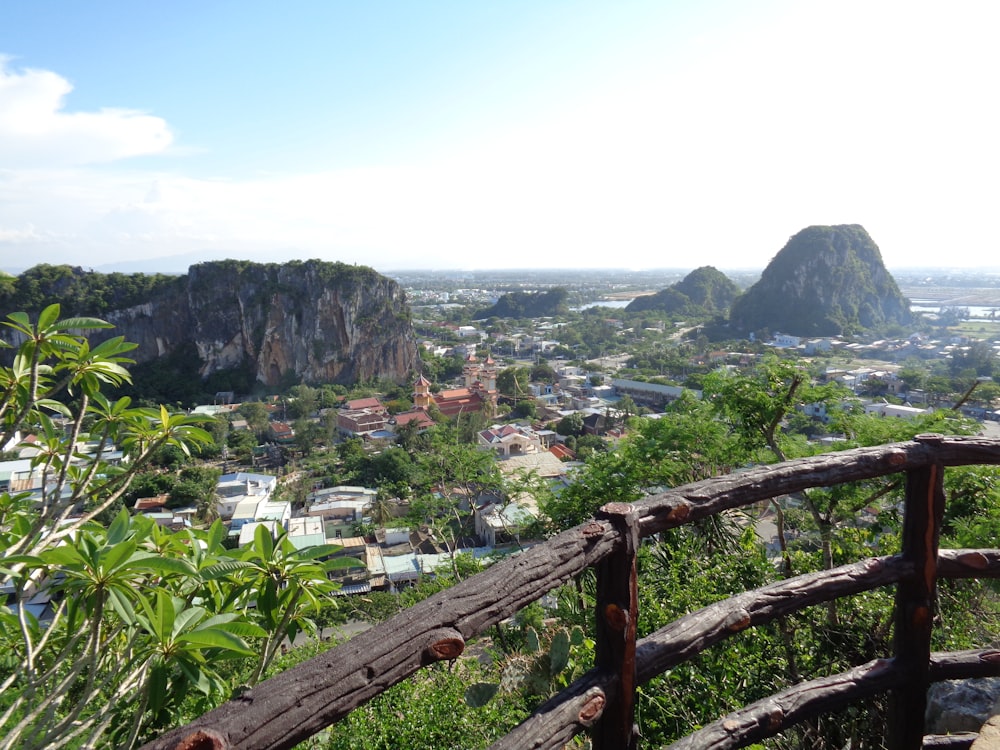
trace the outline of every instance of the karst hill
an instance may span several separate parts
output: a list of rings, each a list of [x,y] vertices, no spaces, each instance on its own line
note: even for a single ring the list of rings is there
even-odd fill
[[[186,275],[176,277],[95,273],[68,266],[38,266],[0,284],[0,299],[5,309],[35,312],[48,304],[61,301],[64,315],[97,315],[116,326],[102,337],[116,335],[139,345],[130,355],[140,364],[188,350],[196,353],[202,378],[232,368],[249,369],[258,382],[271,387],[300,381],[349,384],[378,377],[402,383],[417,365],[417,350],[405,293],[396,282],[367,267],[311,260],[272,265],[230,260],[193,265]]]
[[[801,336],[829,336],[881,329],[910,322],[909,302],[902,296],[894,279],[884,266],[879,248],[861,225],[836,225],[832,226],[811,226],[794,235],[763,271],[760,280],[734,301],[730,315],[731,328],[740,333],[779,331]]]
[[[657,293],[636,298],[626,308],[627,312],[662,311],[670,314],[703,316],[724,315],[729,312],[730,307],[740,290],[729,278],[712,266],[704,266],[691,271],[684,279]]]

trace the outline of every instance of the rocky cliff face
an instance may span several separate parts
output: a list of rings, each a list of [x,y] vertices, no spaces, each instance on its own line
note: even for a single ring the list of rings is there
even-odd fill
[[[794,235],[763,272],[760,280],[733,302],[730,316],[731,326],[742,333],[766,329],[804,336],[823,336],[854,333],[905,324],[910,321],[909,303],[901,294],[895,281],[884,265],[878,247],[860,225],[811,226]]]
[[[140,345],[132,356],[140,363],[169,354],[183,344],[194,343],[200,356],[202,377],[230,368],[251,365],[259,382],[272,386],[293,382],[348,384],[378,377],[401,383],[417,365],[416,344],[403,292],[396,283],[368,268],[312,261],[262,265],[234,260],[192,265],[184,282],[140,305],[108,313],[103,316],[116,327],[112,332]]]

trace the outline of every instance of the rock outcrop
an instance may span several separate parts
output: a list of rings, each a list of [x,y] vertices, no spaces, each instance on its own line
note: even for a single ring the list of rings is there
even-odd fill
[[[626,308],[626,312],[661,311],[672,314],[706,316],[727,314],[733,301],[739,294],[739,287],[721,272],[711,266],[704,266],[691,271],[684,279],[655,294],[635,298]]]
[[[139,364],[165,356],[192,342],[197,349],[202,377],[230,368],[251,366],[260,382],[271,387],[296,382],[349,384],[378,377],[402,383],[417,366],[417,351],[405,294],[396,282],[366,267],[310,260],[278,264],[261,264],[239,261],[208,262],[192,266],[185,278],[141,304],[102,315],[116,327],[109,335],[121,335],[139,346],[131,355]]]
[[[901,294],[895,281],[884,265],[877,246],[861,225],[811,226],[795,234],[764,270],[760,279],[733,303],[730,315],[731,327],[742,333],[766,330],[804,336],[824,336],[855,333],[908,323],[910,319],[909,303]]]
[[[505,318],[529,318],[551,316],[566,312],[567,290],[561,287],[555,287],[543,292],[513,292],[502,295],[494,306],[473,313],[473,319],[480,320],[492,317]]]

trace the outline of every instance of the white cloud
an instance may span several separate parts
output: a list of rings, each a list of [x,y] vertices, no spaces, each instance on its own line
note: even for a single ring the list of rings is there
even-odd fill
[[[990,3],[976,5],[979,15],[919,2],[888,5],[846,1],[835,4],[789,4],[787,13],[752,26],[724,27],[692,42],[680,66],[665,58],[633,71],[631,78],[605,79],[557,114],[505,124],[492,134],[469,134],[451,152],[392,166],[333,170],[318,161],[315,173],[209,180],[175,174],[86,169],[84,165],[163,150],[172,143],[168,125],[159,118],[131,111],[63,112],[71,85],[59,75],[42,71],[7,72],[0,62],[0,255],[5,263],[70,262],[86,265],[192,253],[238,257],[320,257],[388,269],[406,267],[504,267],[673,266],[762,267],[793,233],[810,224],[862,223],[878,243],[889,266],[995,262],[992,210],[1000,198],[994,177],[1000,170],[1000,112],[989,95],[1000,52],[989,36],[1000,16]],[[32,258],[16,255],[28,244]]]
[[[5,58],[0,57],[0,167],[35,168],[92,164],[113,161],[134,156],[161,153],[172,144],[173,136],[166,122],[161,118],[134,110],[105,108],[94,112],[65,111],[65,98],[74,90],[69,81],[54,72],[32,69],[12,70]]]

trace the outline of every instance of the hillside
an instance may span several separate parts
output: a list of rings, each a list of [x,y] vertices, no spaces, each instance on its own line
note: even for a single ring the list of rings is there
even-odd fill
[[[555,287],[547,291],[534,293],[522,292],[514,292],[503,295],[493,307],[478,311],[473,315],[473,319],[483,319],[491,317],[510,318],[518,319],[550,316],[566,312],[567,289]]]
[[[875,331],[910,322],[909,303],[901,294],[894,279],[884,266],[879,249],[861,225],[811,226],[794,235],[764,270],[760,279],[733,303],[730,318],[731,327],[741,333],[769,330],[804,336],[823,336]]]
[[[726,314],[740,290],[729,278],[712,266],[705,266],[696,269],[688,274],[684,279],[655,294],[636,298],[626,308],[626,312],[662,311],[668,313],[689,316],[709,316]]]
[[[256,382],[269,386],[305,381],[350,384],[379,377],[402,383],[417,363],[416,345],[404,293],[398,284],[369,268],[314,260],[271,265],[230,260],[193,265],[185,276],[148,279],[138,274],[116,278],[67,266],[28,271],[5,285],[6,303],[35,302],[20,308],[31,312],[50,302],[62,302],[64,316],[98,314],[116,327],[102,336],[120,335],[139,345],[131,355],[139,364],[180,357],[198,360],[197,373],[203,378],[225,370],[246,370]],[[129,305],[112,309],[106,300],[127,300]],[[139,296],[136,290],[148,292],[148,296]]]

